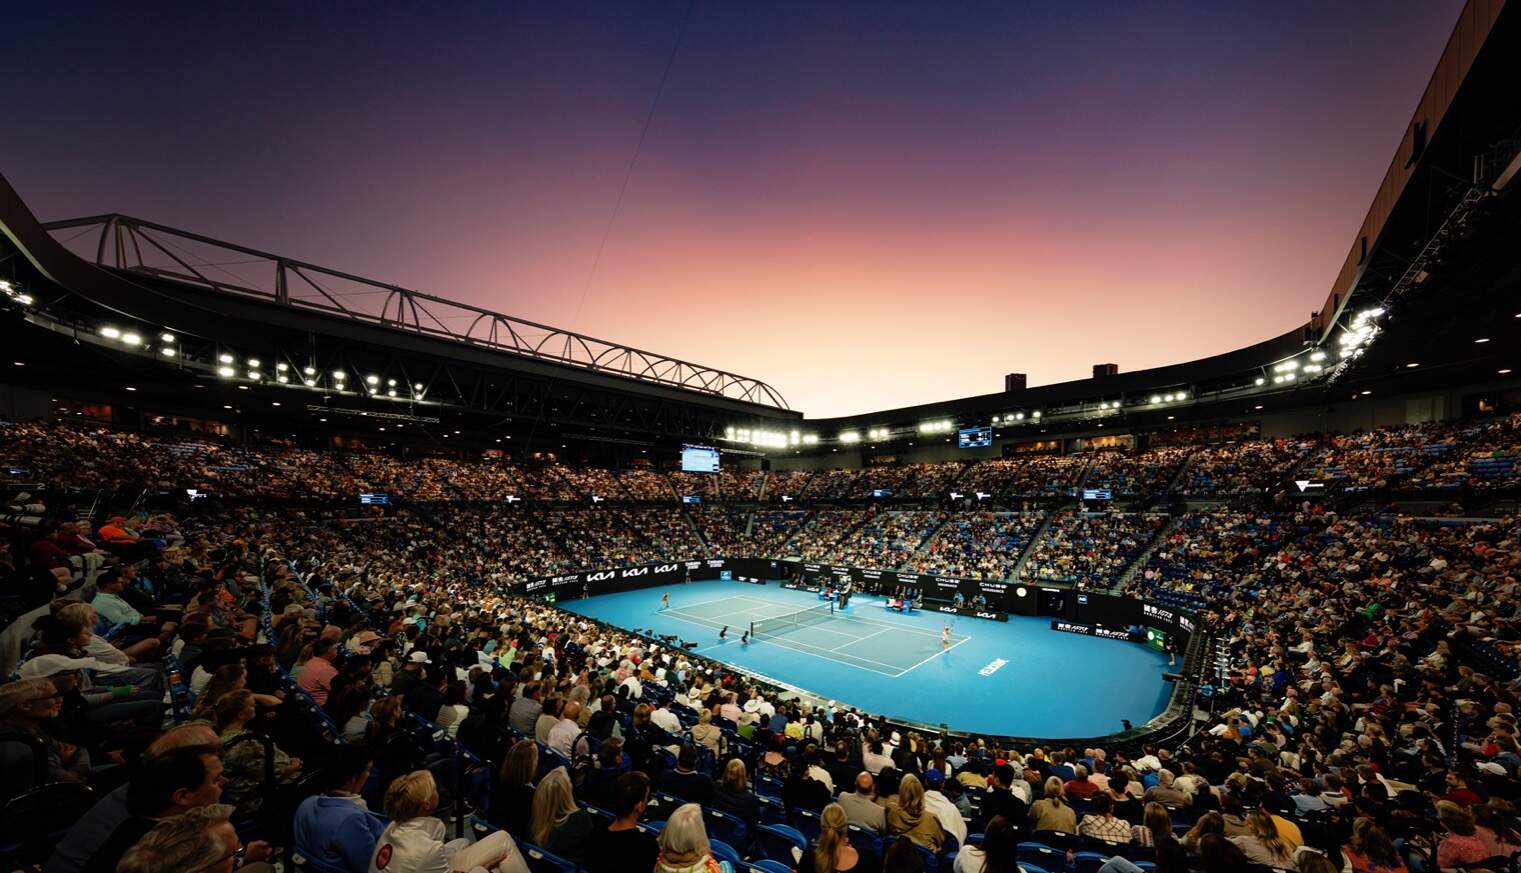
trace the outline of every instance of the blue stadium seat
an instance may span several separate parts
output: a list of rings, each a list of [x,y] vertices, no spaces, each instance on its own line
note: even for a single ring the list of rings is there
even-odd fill
[[[577,873],[578,869],[576,865],[568,860],[555,855],[543,849],[526,842],[520,842],[519,847],[525,858],[531,873]]]
[[[1020,865],[1039,869],[1048,873],[1062,873],[1066,867],[1066,855],[1064,851],[1059,851],[1047,845],[1027,842],[1019,844],[1017,848],[1017,860]]]
[[[792,873],[793,866],[769,859],[762,859],[751,863],[750,868],[758,873]]]
[[[1073,867],[1074,873],[1096,873],[1108,861],[1110,856],[1098,852],[1082,851],[1075,854],[1073,858]]]
[[[804,809],[788,809],[788,822],[801,833],[808,842],[818,839],[821,829],[821,819],[819,813]]]
[[[754,835],[756,846],[762,857],[790,864],[795,863],[794,850],[800,851],[806,850],[808,841],[801,832],[791,826],[763,824],[757,827]]]
[[[738,865],[743,863],[739,853],[735,848],[722,840],[710,838],[711,855],[717,860],[728,861],[732,864]]]
[[[718,839],[736,847],[747,847],[750,843],[749,830],[745,822],[737,817],[719,810],[703,807],[704,822],[710,837]]]

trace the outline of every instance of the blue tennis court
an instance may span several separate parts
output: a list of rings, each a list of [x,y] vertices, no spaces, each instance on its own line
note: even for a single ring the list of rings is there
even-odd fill
[[[1164,709],[1172,686],[1162,679],[1167,657],[1139,645],[1051,631],[1049,618],[1011,616],[1007,623],[924,612],[905,615],[885,610],[880,599],[857,594],[846,611],[810,612],[795,620],[784,617],[821,606],[813,593],[738,582],[708,581],[610,594],[558,604],[561,608],[625,628],[651,629],[698,643],[697,653],[868,711],[973,732],[1053,737],[1101,735],[1121,730],[1121,718],[1140,725]],[[763,631],[754,641],[741,645],[740,636],[755,621]],[[671,593],[670,608],[659,610],[661,594]],[[942,647],[942,628],[950,626],[949,649]],[[723,627],[729,628],[725,640],[717,639]]]

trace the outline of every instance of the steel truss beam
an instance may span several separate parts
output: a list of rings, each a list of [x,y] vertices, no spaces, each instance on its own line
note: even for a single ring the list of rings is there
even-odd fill
[[[51,233],[78,229],[99,230],[59,240],[100,267],[161,278],[230,295],[255,298],[282,306],[314,311],[359,322],[687,390],[787,410],[786,401],[774,388],[759,380],[538,323],[143,220],[115,214],[52,222],[42,226]]]

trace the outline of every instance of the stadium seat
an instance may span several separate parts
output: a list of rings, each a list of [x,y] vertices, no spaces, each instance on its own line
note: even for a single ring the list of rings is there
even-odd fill
[[[758,873],[792,873],[793,867],[789,864],[783,863],[769,859],[762,859],[751,863],[750,868]]]
[[[722,861],[728,861],[732,864],[742,864],[742,858],[737,850],[726,842],[715,838],[710,838],[711,853],[715,859]]]
[[[1076,873],[1096,873],[1109,859],[1110,855],[1092,851],[1081,851],[1074,854],[1072,862],[1072,870]]]
[[[818,838],[821,828],[821,821],[819,813],[804,809],[788,809],[788,822],[799,832],[803,835],[806,841],[811,842]]]
[[[776,825],[762,824],[756,828],[754,836],[756,846],[762,857],[790,864],[795,862],[794,850],[800,852],[806,850],[809,842],[799,830],[787,825]]]
[[[1066,851],[1059,851],[1049,846],[1035,843],[1020,843],[1017,848],[1017,858],[1020,865],[1039,869],[1048,873],[1062,873],[1066,868]]]
[[[539,847],[529,843],[519,841],[519,847],[524,856],[531,873],[577,873],[578,869],[576,865],[568,860],[555,855]]]
[[[749,829],[743,820],[719,810],[703,807],[704,822],[710,836],[737,847],[748,847],[750,843]]]

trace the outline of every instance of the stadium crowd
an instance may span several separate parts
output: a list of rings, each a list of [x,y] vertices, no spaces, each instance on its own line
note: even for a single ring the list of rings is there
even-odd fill
[[[1135,873],[1135,869],[1384,873],[1514,869],[1517,851],[1517,675],[1521,530],[1515,517],[1463,522],[1335,513],[1314,505],[1184,515],[1166,531],[1130,590],[1198,609],[1226,658],[1200,703],[1210,715],[1206,731],[1159,749],[1118,738],[1089,749],[922,736],[852,709],[755,685],[702,658],[502,592],[522,567],[610,566],[693,545],[671,531],[680,511],[423,507],[385,514],[267,505],[86,517],[54,491],[12,498],[23,511],[4,528],[4,684],[0,686],[0,849],[10,867],[167,873],[261,869],[292,849],[317,870],[400,873],[428,870],[742,870],[764,856],[791,870]],[[288,487],[295,496],[341,491],[384,474],[385,463],[319,460],[213,472],[205,457],[102,431],[66,449],[74,429],[7,426],[7,453],[49,484],[87,487],[153,480],[178,489],[213,473]],[[1161,527],[1160,516],[1062,514],[1032,551],[1027,573],[1060,572],[1092,585],[1114,580],[1116,553],[1138,554]],[[824,510],[775,519],[823,555],[840,542],[898,543],[940,520],[930,513]],[[1356,482],[1390,475],[1383,448],[1445,440],[1417,432],[1341,442],[1321,461]],[[1505,429],[1476,451],[1456,440],[1434,457],[1514,451]],[[992,528],[965,536],[1000,552],[999,520],[958,513]],[[965,520],[953,517],[929,545],[953,540]]]

